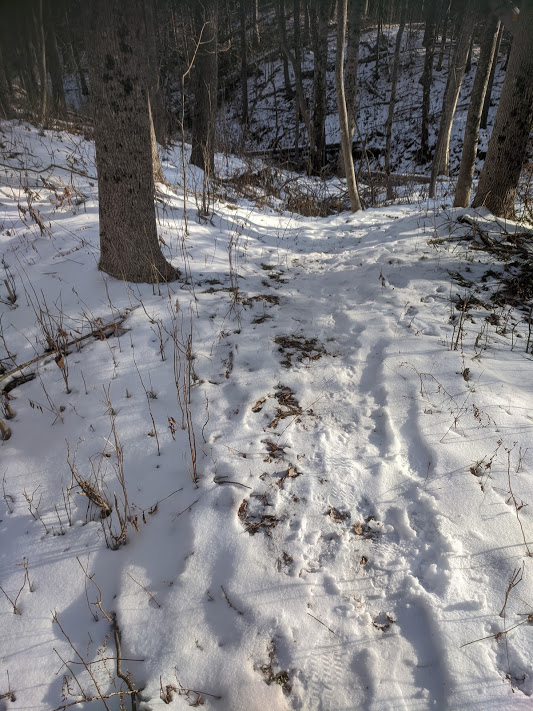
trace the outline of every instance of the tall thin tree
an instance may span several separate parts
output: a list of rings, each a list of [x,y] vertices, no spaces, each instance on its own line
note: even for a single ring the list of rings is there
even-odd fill
[[[487,18],[481,41],[480,53],[470,100],[465,129],[462,154],[454,202],[454,207],[468,207],[472,182],[474,172],[482,111],[498,34],[499,21],[495,13],[491,13]]]
[[[337,0],[337,39],[336,50],[335,79],[341,140],[349,198],[352,212],[360,210],[361,206],[354,169],[351,140],[349,134],[349,129],[344,86],[344,57],[346,37],[347,11],[347,0]]]

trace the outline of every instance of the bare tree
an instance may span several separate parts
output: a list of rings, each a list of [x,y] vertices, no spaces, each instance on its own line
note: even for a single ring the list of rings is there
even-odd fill
[[[533,53],[531,49],[531,38],[533,34],[533,3],[529,0],[523,0],[518,18],[508,65],[494,126],[490,140],[487,154],[480,177],[477,192],[473,202],[474,207],[485,206],[495,215],[513,219],[515,212],[514,202],[523,163],[527,154],[527,145],[533,122]]]
[[[214,152],[216,121],[218,77],[217,33],[218,27],[218,0],[204,0],[203,4],[195,1],[193,8],[198,46],[195,57],[194,68],[194,115],[192,129],[192,148],[190,162],[204,170],[212,177],[214,169]]]
[[[313,111],[311,120],[313,136],[311,143],[311,171],[316,174],[320,174],[324,166],[325,150],[325,123],[327,106],[326,101],[326,80],[329,16],[330,0],[309,0],[312,6],[313,20],[311,26],[312,41],[314,56],[313,81]]]
[[[391,90],[388,115],[386,123],[385,171],[387,178],[387,199],[391,200],[393,196],[392,186],[390,181],[391,161],[391,154],[392,132],[396,99],[396,92],[400,65],[401,47],[402,40],[405,24],[407,4],[406,0],[400,0],[400,16],[399,27],[396,38],[394,60],[391,81]]]
[[[470,199],[470,194],[475,165],[481,118],[482,112],[498,35],[499,21],[496,14],[490,14],[486,20],[485,27],[481,41],[480,53],[469,106],[465,129],[461,161],[457,183],[454,203],[454,207],[467,207]]]
[[[337,0],[337,33],[335,77],[338,110],[341,140],[349,198],[352,212],[360,211],[361,205],[354,170],[351,139],[350,139],[344,87],[344,56],[346,36],[347,12],[347,0]]]
[[[247,124],[249,119],[248,112],[248,88],[247,84],[248,78],[247,41],[246,18],[247,20],[246,0],[239,0],[240,20],[241,76],[241,121],[243,125]]]
[[[503,33],[504,27],[503,23],[500,20],[500,25],[492,61],[488,84],[485,95],[480,124],[480,128],[485,129],[487,128],[488,115],[491,101],[492,90],[499,54],[499,50]]]
[[[349,0],[348,4],[347,27],[347,43],[344,76],[346,107],[347,111],[349,143],[352,145],[356,121],[357,91],[359,51],[362,20],[366,12],[367,0]],[[340,177],[345,177],[343,151],[341,142],[337,172]]]
[[[99,194],[100,240],[100,269],[117,278],[135,282],[154,282],[176,278],[176,270],[163,258],[158,241],[154,205],[154,185],[150,130],[148,84],[145,54],[146,34],[143,0],[130,0],[126,12],[122,0],[93,0],[86,8],[89,32],[88,42],[92,107],[94,115],[94,131]]]
[[[436,191],[436,183],[438,175],[448,175],[449,169],[449,145],[453,120],[463,78],[476,16],[475,9],[475,0],[466,0],[461,17],[461,24],[452,62],[448,72],[448,78],[442,104],[441,117],[437,142],[433,159],[429,192],[429,197],[434,198]]]
[[[425,49],[425,58],[423,71],[419,81],[423,88],[422,107],[421,134],[421,145],[419,153],[419,162],[424,163],[430,159],[429,140],[429,132],[430,100],[436,36],[436,17],[437,3],[433,2],[427,2],[425,6],[425,28],[423,41],[423,45]]]

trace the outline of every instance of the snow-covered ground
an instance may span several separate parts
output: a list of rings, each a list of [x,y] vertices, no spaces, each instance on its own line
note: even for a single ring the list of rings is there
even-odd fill
[[[528,504],[533,498],[531,340],[519,281],[504,298],[501,278],[512,273],[493,253],[514,225],[500,225],[484,213],[451,210],[445,202],[390,206],[316,220],[245,202],[216,201],[212,219],[199,223],[195,197],[188,193],[186,234],[180,154],[176,151],[164,166],[170,186],[160,187],[156,209],[164,252],[182,271],[182,280],[161,288],[123,283],[98,272],[97,193],[93,161],[93,145],[82,138],[6,122],[0,125],[4,161],[18,168],[0,173],[1,334],[0,355],[4,373],[36,358],[33,364],[0,381],[7,392],[1,415],[12,436],[0,444],[1,509],[0,596],[0,709],[51,710],[88,698],[79,708],[122,708],[118,690],[140,689],[137,709],[204,707],[221,711],[314,710],[530,709],[533,690],[533,658],[531,646],[533,518]],[[68,355],[46,354],[47,342],[63,343]],[[117,670],[116,631],[119,638],[121,669]],[[36,376],[14,387],[22,373]],[[190,186],[201,177],[189,171]]]

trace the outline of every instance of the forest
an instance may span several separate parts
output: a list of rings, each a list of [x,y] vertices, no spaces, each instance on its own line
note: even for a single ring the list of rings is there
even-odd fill
[[[0,589],[0,709],[143,711],[201,706],[216,711],[493,711],[530,709],[533,692],[533,511],[533,51],[532,0],[89,0],[4,0],[0,6]]]

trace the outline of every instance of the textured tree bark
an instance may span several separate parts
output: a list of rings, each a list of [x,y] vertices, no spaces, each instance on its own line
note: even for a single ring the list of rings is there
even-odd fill
[[[240,12],[240,33],[241,55],[241,123],[245,126],[248,122],[248,89],[247,85],[248,75],[247,48],[246,17],[246,0],[240,0],[239,6]]]
[[[194,68],[194,84],[195,90],[194,117],[192,129],[192,148],[190,162],[204,170],[211,177],[214,172],[214,152],[216,121],[218,77],[217,33],[218,23],[218,0],[204,0],[203,5],[195,3],[195,15],[196,37],[201,39],[196,56]]]
[[[143,13],[143,0],[130,0],[126,13],[122,0],[93,0],[86,8],[89,34],[88,47],[92,104],[94,115],[94,129],[99,195],[100,239],[100,269],[117,278],[129,281],[154,283],[175,278],[178,273],[164,258],[160,250],[155,220],[153,166],[151,150],[147,69],[145,56],[146,30]]]
[[[477,149],[482,111],[498,35],[499,21],[496,15],[492,14],[487,19],[481,41],[480,53],[467,116],[461,161],[455,194],[454,207],[467,207],[469,203]]]
[[[452,62],[449,68],[447,83],[443,99],[438,137],[432,164],[431,179],[429,187],[429,197],[434,199],[436,192],[436,180],[439,175],[449,175],[449,145],[453,120],[463,78],[471,39],[475,23],[474,0],[467,0],[464,8],[460,30]]]
[[[433,62],[435,49],[436,17],[437,4],[433,2],[426,3],[425,28],[423,43],[425,50],[425,56],[423,72],[419,81],[423,88],[422,107],[421,134],[421,145],[419,155],[419,163],[425,163],[430,159],[429,140],[429,130],[430,100],[433,71]]]
[[[499,54],[499,50],[504,27],[503,23],[500,20],[500,25],[496,45],[493,56],[489,79],[484,101],[480,124],[480,128],[485,129],[487,128],[487,123],[493,85]]]
[[[347,12],[347,0],[337,0],[337,34],[335,78],[341,141],[345,165],[345,172],[350,203],[351,211],[355,212],[361,209],[361,205],[355,175],[351,146],[344,88],[344,55],[346,36]]]
[[[527,147],[529,136],[533,123],[533,53],[531,49],[531,38],[533,34],[533,3],[529,0],[523,0],[515,31],[505,79],[486,158],[480,176],[477,192],[473,202],[474,207],[485,206],[495,215],[511,219],[515,216],[514,206],[517,188],[523,163],[527,155]]]
[[[390,175],[391,169],[390,162],[391,154],[392,132],[396,99],[397,84],[400,65],[400,55],[402,39],[405,25],[406,11],[406,0],[400,0],[400,16],[399,27],[396,38],[394,60],[391,81],[391,90],[388,115],[386,125],[385,171],[387,178],[387,199],[393,199],[393,195],[392,186],[390,182]]]
[[[327,49],[327,38],[329,18],[329,0],[313,0],[314,22],[310,23],[313,40],[314,63],[313,100],[312,129],[313,137],[311,144],[311,171],[315,174],[320,174],[324,166],[325,150],[326,89]]]

